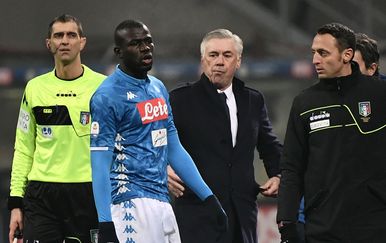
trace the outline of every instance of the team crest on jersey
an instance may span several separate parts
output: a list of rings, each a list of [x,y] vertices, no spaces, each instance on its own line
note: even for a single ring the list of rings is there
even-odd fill
[[[367,102],[359,102],[358,105],[359,111],[359,115],[363,117],[360,118],[364,121],[362,122],[368,122],[370,118],[369,116],[371,113],[371,105],[369,101],[365,101]]]
[[[90,130],[91,135],[95,136],[94,137],[98,135],[99,133],[99,123],[95,121],[94,120],[91,124],[91,132]]]
[[[156,121],[166,119],[168,118],[168,109],[165,100],[162,98],[154,98],[156,99],[149,100],[142,102],[136,104],[137,108],[140,114],[142,124],[147,124]]]
[[[87,125],[90,121],[90,112],[81,111],[80,114],[80,123],[83,125]]]

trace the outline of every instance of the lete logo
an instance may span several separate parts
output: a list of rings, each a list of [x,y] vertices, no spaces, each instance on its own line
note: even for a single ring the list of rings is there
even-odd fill
[[[139,111],[141,117],[142,123],[143,124],[147,124],[156,121],[166,119],[168,118],[168,111],[167,106],[164,99],[162,98],[154,98],[156,99],[148,100],[143,102],[137,103],[137,108]]]

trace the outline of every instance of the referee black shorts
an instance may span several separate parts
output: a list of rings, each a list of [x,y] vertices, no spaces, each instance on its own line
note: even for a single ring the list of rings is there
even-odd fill
[[[24,198],[24,227],[23,231],[24,237],[24,242],[55,243],[63,243],[63,239],[67,242],[72,242],[91,243],[90,230],[98,228],[98,223],[97,214],[94,201],[91,182],[85,183],[53,183],[32,181],[28,184]]]

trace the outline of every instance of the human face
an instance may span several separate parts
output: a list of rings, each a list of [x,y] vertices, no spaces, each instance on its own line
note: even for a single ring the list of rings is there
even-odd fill
[[[217,89],[224,90],[229,87],[235,74],[241,63],[241,56],[237,53],[235,41],[231,38],[219,39],[214,38],[207,41],[204,49],[204,53],[201,59],[201,66],[203,71],[210,81],[215,85]]]
[[[350,75],[351,71],[350,61],[353,54],[353,49],[349,48],[339,52],[337,41],[332,35],[328,34],[318,34],[314,37],[312,45],[313,63],[319,78],[331,78]]]
[[[150,33],[147,27],[143,26],[142,28],[136,28],[121,30],[119,34],[123,40],[121,45],[114,48],[114,51],[121,60],[121,69],[130,75],[137,78],[144,78],[152,67],[153,61],[153,56],[154,44]]]
[[[353,60],[358,63],[360,71],[362,74],[370,76],[374,75],[374,74],[377,69],[377,65],[376,63],[372,63],[369,68],[366,68],[366,65],[361,52],[358,50],[356,50],[354,56]]]
[[[63,23],[59,22],[54,23],[52,27],[52,33],[50,38],[46,39],[46,46],[54,56],[55,62],[59,62],[65,65],[72,63],[76,60],[80,61],[80,53],[83,49],[86,42],[86,38],[79,35],[78,27],[76,23],[72,21]]]

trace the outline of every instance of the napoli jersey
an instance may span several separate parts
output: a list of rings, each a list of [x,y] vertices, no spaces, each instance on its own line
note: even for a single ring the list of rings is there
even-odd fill
[[[91,129],[91,150],[112,150],[114,154],[110,175],[112,190],[112,203],[116,204],[130,199],[146,197],[168,202],[167,176],[166,172],[167,158],[167,137],[176,132],[172,117],[168,93],[162,82],[149,74],[146,79],[137,79],[126,74],[117,65],[115,72],[106,79],[97,90],[91,99],[90,106],[92,120]]]

